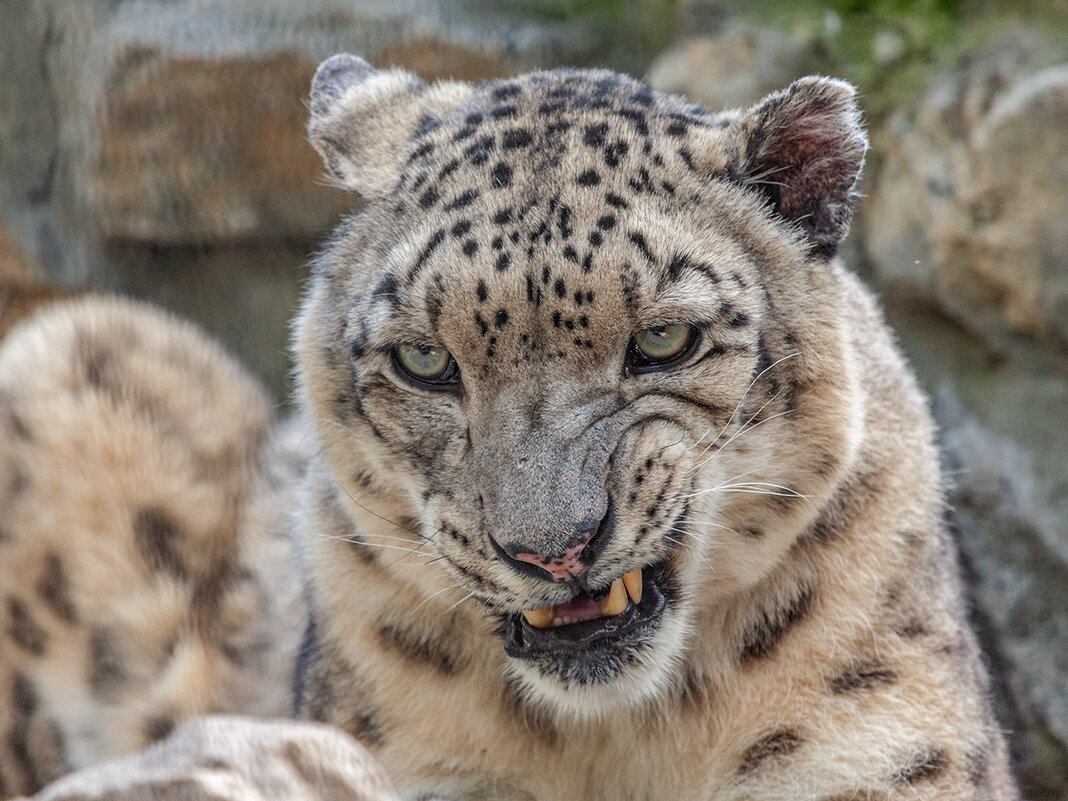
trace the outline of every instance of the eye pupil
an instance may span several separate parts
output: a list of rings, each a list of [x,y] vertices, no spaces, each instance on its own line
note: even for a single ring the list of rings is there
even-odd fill
[[[420,345],[405,345],[394,348],[393,353],[395,363],[402,376],[415,382],[425,388],[439,389],[455,385],[458,381],[458,368],[450,353],[444,348],[422,344]]]
[[[697,341],[696,330],[693,326],[684,324],[667,324],[650,327],[640,332],[633,337],[628,351],[627,366],[631,372],[654,370],[674,363],[690,353]]]

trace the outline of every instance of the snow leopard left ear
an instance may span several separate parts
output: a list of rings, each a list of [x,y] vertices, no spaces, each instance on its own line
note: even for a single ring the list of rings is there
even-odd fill
[[[472,92],[470,85],[452,82],[444,82],[429,86],[413,74],[399,69],[377,70],[363,59],[347,54],[338,54],[328,59],[319,66],[313,79],[310,100],[309,139],[321,156],[332,179],[341,187],[368,197],[384,195],[394,186],[402,170],[413,139],[432,128],[439,117],[463,105]]]
[[[861,124],[853,86],[842,81],[810,75],[797,81],[783,91],[769,96],[736,119],[732,131],[737,160],[729,168],[736,179],[765,194],[778,214],[797,225],[810,243],[812,255],[827,259],[834,256],[849,227],[858,194],[857,187],[868,141]]]

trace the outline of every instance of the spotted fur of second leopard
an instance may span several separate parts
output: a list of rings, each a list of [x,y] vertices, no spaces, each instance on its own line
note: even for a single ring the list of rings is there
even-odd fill
[[[927,407],[869,294],[835,257],[851,218],[866,142],[850,85],[807,77],[747,110],[715,114],[608,71],[555,70],[487,84],[437,83],[340,55],[323,64],[312,87],[310,134],[334,181],[365,201],[320,250],[294,334],[305,435],[282,476],[274,471],[262,402],[240,372],[175,321],[68,305],[15,330],[0,355],[0,481],[3,629],[0,780],[17,790],[153,740],[186,716],[253,706],[234,691],[251,670],[283,699],[292,678],[297,714],[341,726],[368,746],[406,798],[430,793],[458,799],[1011,799],[1016,795],[979,655],[964,615]],[[582,581],[596,595],[629,570],[644,569],[664,604],[651,623],[587,655],[546,650],[510,657],[505,646],[523,611],[564,603],[576,589],[517,569],[500,551],[561,554],[580,527],[610,518],[610,533]],[[294,526],[307,603],[270,601],[277,563],[255,553],[268,527],[260,508],[300,482]],[[159,489],[83,475],[84,491],[57,494],[47,476],[107,441],[132,444],[114,459],[158,458],[172,467]],[[696,345],[676,362],[646,373],[630,369],[627,355],[637,332],[677,323],[694,327]],[[397,363],[398,347],[443,348],[457,364],[459,380],[444,388],[415,385]],[[257,619],[274,614],[304,633],[277,650],[296,670],[277,667]],[[197,410],[225,399],[252,398],[252,413],[199,417]],[[152,390],[153,359],[169,361],[176,402]],[[83,451],[64,452],[57,443],[75,424],[87,432]],[[63,671],[76,675],[83,706],[64,705]],[[114,564],[92,555],[99,536],[121,544]],[[129,592],[109,603],[102,587],[121,574]],[[236,505],[211,506],[213,487],[225,487]],[[159,676],[183,675],[182,690]],[[38,514],[58,502],[58,519]]]

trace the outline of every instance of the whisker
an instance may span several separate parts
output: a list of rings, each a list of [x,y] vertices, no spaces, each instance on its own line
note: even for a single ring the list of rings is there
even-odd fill
[[[450,590],[461,589],[460,585],[453,584],[435,592],[425,598],[413,609],[409,612],[409,616],[414,615],[424,604],[441,594]]]
[[[728,526],[709,520],[693,520],[688,522],[690,522],[696,525],[706,525],[725,530],[733,534],[738,535],[738,532]],[[695,536],[699,536],[694,532],[688,532]]]
[[[356,545],[378,548],[402,551],[406,554],[421,553],[425,556],[431,555],[417,549],[410,549],[399,546],[367,542],[359,537],[350,537],[339,535],[332,535],[315,532],[316,536],[329,539],[336,539]]]
[[[741,407],[745,399],[749,393],[761,378],[768,372],[775,367],[789,359],[800,355],[800,352],[794,352],[777,360],[759,373],[750,383],[739,400],[727,421],[716,437],[712,440],[703,452],[697,457],[700,458],[723,435],[728,428]],[[700,444],[712,429],[711,425],[702,436],[694,443],[694,447]]]
[[[777,413],[761,420],[755,424],[749,425],[758,413],[759,415],[760,409],[755,413],[746,424],[718,449],[700,463],[689,470],[689,472],[694,472],[704,466],[713,458],[721,452],[744,433],[747,433],[764,424],[772,420],[792,413],[794,409],[788,409],[781,412]],[[770,403],[773,398],[767,402]]]
[[[469,592],[466,596],[462,598],[443,612],[442,615],[446,614],[464,602],[475,596],[473,592]]]

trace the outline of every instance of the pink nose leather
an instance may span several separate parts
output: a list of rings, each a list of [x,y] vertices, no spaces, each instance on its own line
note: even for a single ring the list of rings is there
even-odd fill
[[[514,558],[534,565],[543,569],[549,573],[555,581],[561,582],[580,575],[586,570],[586,566],[579,557],[591,538],[594,532],[590,530],[580,542],[571,548],[567,549],[563,555],[558,557],[551,557],[530,553],[516,553]]]

